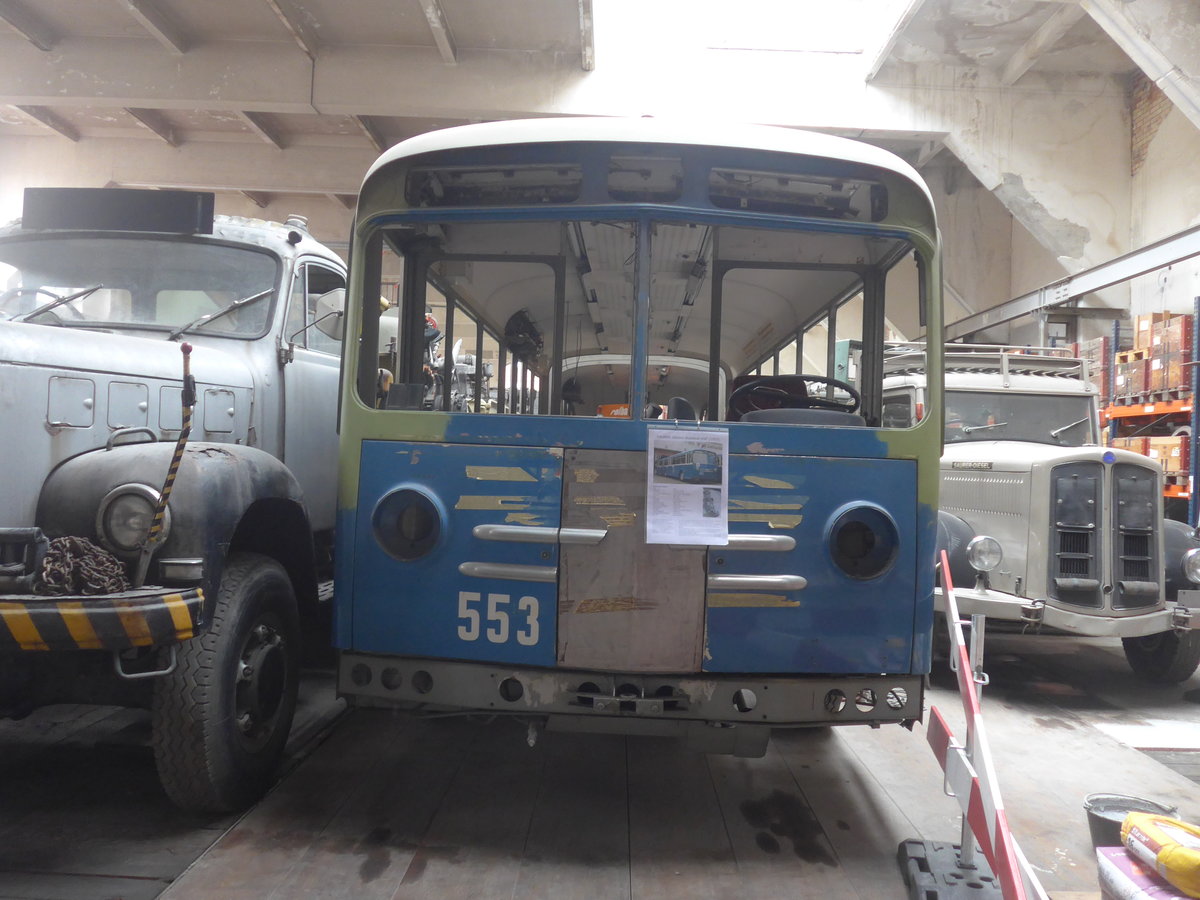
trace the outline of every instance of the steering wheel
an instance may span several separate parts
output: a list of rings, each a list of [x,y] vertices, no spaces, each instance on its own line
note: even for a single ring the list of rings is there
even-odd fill
[[[822,376],[804,374],[765,376],[746,383],[735,389],[728,399],[728,410],[740,419],[743,414],[759,409],[780,408],[802,409],[806,408],[823,409],[849,413],[857,412],[861,404],[861,395],[853,386],[843,381]],[[806,383],[821,385],[831,385],[844,391],[850,395],[850,402],[839,402],[825,397],[808,394],[805,387]],[[798,392],[797,387],[805,393]]]

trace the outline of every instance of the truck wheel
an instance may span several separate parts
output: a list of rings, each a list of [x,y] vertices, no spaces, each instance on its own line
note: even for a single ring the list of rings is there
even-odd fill
[[[1180,634],[1170,631],[1139,637],[1121,639],[1128,663],[1136,674],[1150,681],[1160,683],[1177,683],[1188,679],[1200,664],[1200,632],[1188,632]]]
[[[152,708],[153,742],[158,773],[167,795],[181,808],[199,812],[227,812],[243,808],[266,792],[281,758],[295,709],[299,675],[298,613],[291,582],[282,566],[270,557],[245,552],[231,557],[224,572],[209,631],[178,647],[178,665],[172,674],[156,679]]]

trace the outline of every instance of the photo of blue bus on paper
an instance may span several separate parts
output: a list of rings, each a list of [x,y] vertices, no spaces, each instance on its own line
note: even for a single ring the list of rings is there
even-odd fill
[[[691,449],[656,458],[654,462],[655,475],[694,484],[721,484],[723,461],[720,453],[703,449]]]

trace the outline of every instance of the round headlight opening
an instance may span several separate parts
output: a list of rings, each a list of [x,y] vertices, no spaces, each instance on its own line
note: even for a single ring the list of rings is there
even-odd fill
[[[995,569],[1002,561],[1003,553],[1001,546],[997,540],[989,536],[980,535],[975,537],[967,543],[966,554],[968,562],[977,572],[989,572]]]
[[[412,561],[424,556],[434,548],[442,532],[442,516],[438,507],[431,498],[422,492],[409,488],[403,488],[389,493],[380,500],[374,511],[372,523],[375,538],[380,547],[389,555],[400,561]]]
[[[130,553],[138,550],[146,540],[153,521],[160,495],[158,491],[146,485],[138,484],[126,484],[112,490],[102,500],[97,510],[96,531],[102,543],[115,552]],[[163,526],[158,540],[165,540],[170,530],[170,512],[168,507],[164,512]]]
[[[898,553],[898,531],[891,517],[880,508],[865,505],[848,508],[836,518],[829,532],[830,551],[834,562],[846,575],[859,580],[873,579],[880,576],[891,567]]]
[[[1182,562],[1182,568],[1184,576],[1193,583],[1200,584],[1200,548],[1193,548],[1185,552]]]

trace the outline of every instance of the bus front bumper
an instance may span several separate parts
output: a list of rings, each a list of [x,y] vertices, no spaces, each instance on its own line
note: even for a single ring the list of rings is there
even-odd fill
[[[1105,610],[1069,610],[1046,602],[985,589],[955,587],[954,593],[960,616],[982,614],[990,620],[1019,623],[1035,632],[1042,629],[1088,637],[1107,637],[1132,638],[1170,631],[1186,631],[1192,622],[1200,623],[1200,616],[1191,614],[1190,609],[1200,604],[1200,600],[1193,602],[1183,595],[1194,595],[1200,599],[1200,591],[1180,591],[1180,602],[1171,602],[1162,607],[1142,611],[1134,610],[1119,616]],[[945,598],[940,587],[935,592],[935,610],[945,613]]]
[[[112,651],[174,644],[191,638],[199,631],[204,595],[200,588],[183,589],[152,587],[112,594],[51,596],[26,594],[0,595],[0,651],[58,651],[98,649]]]
[[[751,725],[773,727],[816,725],[910,723],[923,719],[923,675],[810,675],[790,677],[700,673],[695,675],[619,674],[555,669],[515,668],[494,664],[401,657],[341,651],[338,669],[338,693],[360,704],[569,718],[576,720],[574,728],[584,731],[581,720],[620,722],[677,720],[705,725]],[[643,729],[611,729],[635,733]]]

